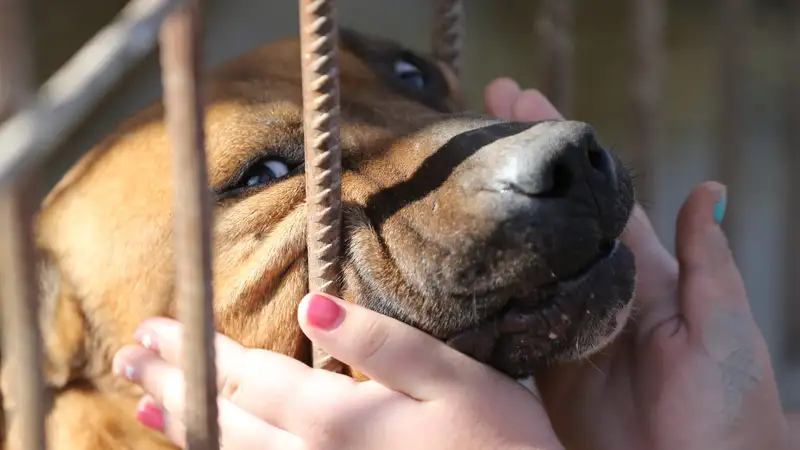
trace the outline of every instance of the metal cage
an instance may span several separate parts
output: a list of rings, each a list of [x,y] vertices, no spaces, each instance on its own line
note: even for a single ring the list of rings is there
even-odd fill
[[[118,17],[95,36],[37,92],[33,90],[30,71],[31,54],[23,0],[0,0],[0,122],[0,200],[0,296],[2,300],[2,355],[6,361],[13,359],[11,380],[16,380],[14,421],[18,421],[23,449],[45,449],[45,402],[41,358],[42,346],[37,314],[37,281],[32,223],[37,206],[32,190],[34,175],[52,157],[63,136],[85,120],[92,106],[152,49],[160,42],[166,123],[173,148],[175,183],[174,237],[179,317],[186,326],[185,364],[187,381],[187,441],[190,449],[218,449],[218,437],[213,336],[211,252],[211,204],[205,167],[203,109],[200,101],[199,0],[131,0]],[[341,171],[339,135],[338,36],[337,4],[336,0],[299,0],[308,217],[309,289],[336,294],[341,213]],[[664,0],[632,0],[633,83],[630,98],[635,112],[631,127],[635,145],[646,155],[657,152],[662,139],[662,83],[666,5]],[[723,89],[719,141],[730,159],[742,154],[744,55],[739,50],[748,13],[746,0],[717,0],[724,37],[721,44]],[[569,0],[543,0],[538,29],[546,58],[545,91],[566,115],[572,98],[571,31],[574,2]],[[432,0],[436,18],[432,36],[433,54],[459,74],[464,37],[465,7],[460,0]],[[315,366],[331,368],[336,364],[325,355],[314,353]],[[800,89],[793,92],[795,116],[800,116]],[[729,164],[722,169],[730,176],[737,165]],[[798,61],[795,57],[793,73],[798,77]],[[797,148],[800,137],[795,131],[793,145]]]

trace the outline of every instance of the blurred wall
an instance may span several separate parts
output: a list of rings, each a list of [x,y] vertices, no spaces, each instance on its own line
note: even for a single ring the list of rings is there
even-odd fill
[[[800,408],[800,358],[788,352],[788,328],[800,326],[800,318],[786,315],[784,233],[787,198],[785,183],[792,168],[786,166],[787,150],[783,141],[785,82],[785,1],[758,1],[749,43],[751,52],[751,90],[748,95],[748,149],[746,179],[729,187],[730,207],[744,233],[733,241],[748,288],[753,309],[773,352],[785,402]],[[665,143],[652,168],[632,167],[640,180],[652,181],[656,187],[652,198],[643,199],[663,240],[672,248],[675,214],[692,186],[713,176],[716,164],[714,146],[715,114],[717,110],[717,33],[712,1],[670,0],[667,40]],[[574,117],[595,124],[603,140],[629,161],[636,161],[636,150],[627,145],[630,118],[628,101],[631,57],[629,12],[630,0],[576,1]],[[533,26],[538,2],[523,0],[468,0],[465,82],[473,108],[481,108],[481,88],[496,75],[511,75],[527,86],[537,86],[539,62]],[[269,41],[297,33],[296,1],[217,0],[208,2],[204,45],[206,65],[212,65]],[[42,81],[126,3],[121,0],[34,0],[38,73]],[[65,145],[47,174],[49,183],[117,123],[161,95],[157,58],[154,54],[96,109],[91,121],[77,131]],[[428,50],[431,20],[429,0],[340,0],[340,16],[344,25],[396,39],[415,49]]]

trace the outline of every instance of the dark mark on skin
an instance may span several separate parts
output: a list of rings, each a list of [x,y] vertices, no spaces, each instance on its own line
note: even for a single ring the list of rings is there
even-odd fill
[[[717,362],[722,380],[724,392],[724,413],[729,423],[734,422],[739,415],[743,404],[745,395],[758,386],[763,379],[764,371],[756,357],[756,350],[749,336],[752,332],[752,320],[745,313],[728,311],[716,315],[712,317],[702,336],[704,345],[710,356]]]

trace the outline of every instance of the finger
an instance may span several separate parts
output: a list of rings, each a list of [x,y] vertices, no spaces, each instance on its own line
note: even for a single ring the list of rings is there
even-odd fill
[[[469,358],[421,331],[389,317],[341,300],[319,294],[309,294],[301,301],[298,312],[301,328],[312,341],[337,359],[358,369],[370,378],[391,389],[417,399],[426,400],[437,398],[452,387],[459,379],[466,378],[470,372],[474,373],[475,362]]]
[[[558,111],[542,93],[534,89],[528,89],[521,92],[517,97],[512,107],[512,119],[517,121],[530,122],[534,122],[546,120],[559,120],[564,118]]]
[[[294,404],[291,395],[305,388],[306,381],[312,372],[311,368],[297,360],[278,353],[261,350],[245,349],[236,342],[217,334],[217,386],[220,396],[227,398],[242,409],[275,425],[283,426],[282,417],[304,411],[310,406]],[[183,412],[183,379],[179,361],[181,349],[182,325],[177,321],[166,319],[152,319],[145,322],[137,332],[138,339],[157,352],[134,346],[124,347],[115,356],[113,365],[115,373],[139,384],[170,411]],[[327,382],[335,375],[325,372],[317,379],[321,382]]]
[[[290,370],[283,370],[284,366],[265,367],[264,358],[241,358],[240,365],[230,370],[229,384],[220,389],[221,394],[227,391],[228,399],[223,395],[219,395],[220,408],[228,408],[227,416],[223,416],[220,409],[220,426],[228,426],[243,416],[248,416],[279,427],[285,422],[279,419],[288,414],[296,414],[295,409],[313,409],[313,405],[294,405],[290,396],[302,386],[304,378],[299,377]],[[177,438],[182,431],[180,427],[185,417],[185,380],[179,367],[165,360],[153,352],[137,346],[126,346],[115,355],[113,366],[114,372],[141,386],[163,413],[162,422],[174,421],[171,437]],[[283,356],[269,352],[259,352],[259,356]],[[311,371],[307,366],[295,361],[298,364]]]
[[[506,120],[512,120],[512,109],[514,102],[521,90],[518,84],[510,78],[502,77],[494,80],[488,84],[484,91],[484,102],[488,113],[496,117]]]
[[[218,403],[219,444],[222,449],[252,450],[274,449],[298,450],[304,448],[303,443],[298,437],[258,419],[242,410],[228,400],[220,398]],[[183,417],[176,415],[160,406],[156,399],[149,395],[144,395],[137,405],[137,419],[148,428],[161,432],[178,447],[187,448],[187,428],[183,421]]]
[[[155,317],[143,321],[134,333],[134,340],[146,349],[150,350],[168,362],[179,367],[182,361],[183,341],[183,326],[179,321],[161,317]],[[247,350],[237,342],[219,333],[215,333],[215,355],[217,370],[218,386],[223,386],[230,370],[241,366],[241,361]]]
[[[687,321],[691,322],[708,312],[719,311],[720,305],[726,309],[750,310],[743,282],[724,233],[720,225],[724,215],[727,200],[725,187],[719,183],[709,182],[698,186],[690,195],[678,216],[676,239],[676,248],[680,269],[681,308]]]
[[[185,409],[185,385],[183,375],[179,368],[163,359],[153,352],[138,346],[125,346],[116,353],[112,362],[112,369],[114,373],[140,386],[147,392],[161,405],[174,416],[183,417]]]
[[[640,334],[647,334],[655,327],[678,315],[679,311],[677,298],[678,276],[678,265],[676,260],[662,244],[645,212],[640,206],[636,205],[626,228],[622,236],[623,241],[635,255],[637,273],[635,306],[640,312],[637,329]]]

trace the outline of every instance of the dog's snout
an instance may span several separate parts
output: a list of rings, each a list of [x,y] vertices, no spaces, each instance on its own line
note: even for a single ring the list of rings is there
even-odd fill
[[[556,198],[571,197],[585,191],[582,187],[588,185],[589,189],[601,189],[612,187],[616,184],[614,163],[609,153],[600,146],[591,127],[580,122],[554,122],[541,124],[517,136],[510,137],[504,145],[504,170],[498,171],[498,182],[507,188],[528,196]]]

